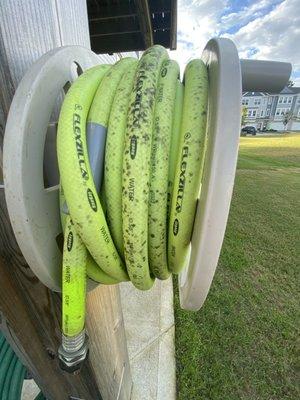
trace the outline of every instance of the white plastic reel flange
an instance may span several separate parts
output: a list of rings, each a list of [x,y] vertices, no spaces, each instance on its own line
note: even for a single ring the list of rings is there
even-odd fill
[[[3,154],[3,164],[5,195],[10,219],[17,242],[29,266],[41,281],[51,289],[57,291],[61,291],[61,271],[60,267],[62,255],[57,243],[56,238],[62,231],[60,219],[58,186],[45,189],[43,175],[44,148],[47,130],[51,114],[58,98],[67,82],[71,82],[77,77],[74,70],[77,64],[83,71],[99,63],[99,59],[97,55],[89,50],[80,46],[67,46],[52,50],[40,58],[28,71],[23,78],[15,94],[8,117],[5,132]]]
[[[240,62],[236,48],[233,42],[228,39],[216,38],[208,42],[201,57],[208,67],[209,82],[208,140],[201,192],[196,213],[189,257],[187,261],[188,266],[179,277],[180,304],[183,309],[192,310],[197,310],[201,308],[208,294],[219,258],[227,222],[235,176],[241,123],[241,99],[242,91]]]

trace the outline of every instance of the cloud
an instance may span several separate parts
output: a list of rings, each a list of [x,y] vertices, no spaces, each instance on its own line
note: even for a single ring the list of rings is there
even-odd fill
[[[221,19],[222,31],[231,30],[237,31],[239,26],[239,28],[252,20],[261,17],[271,10],[275,6],[283,0],[262,0],[253,3],[252,5],[242,7],[240,10],[223,15]]]
[[[299,71],[295,71],[292,77],[293,82],[294,80],[295,86],[300,87],[300,69]]]
[[[200,58],[203,50],[207,42],[210,38],[218,35],[218,23],[227,5],[227,0],[180,0],[178,6],[178,19],[177,23],[178,27],[177,51],[171,52],[170,56],[178,61],[182,69],[186,65],[189,60],[195,58]]]
[[[259,17],[240,28],[235,34],[225,34],[224,36],[231,38],[236,44],[241,55],[257,59],[263,59],[292,62],[295,70],[300,70],[300,5],[299,0],[285,0],[279,4],[271,11],[263,16]],[[250,53],[250,49],[256,49],[254,54]]]
[[[243,6],[242,2],[238,3],[227,0],[179,0],[178,15],[178,50],[171,53],[171,57],[177,60],[182,67],[192,58],[201,57],[202,50],[209,39],[215,36],[227,37],[233,40],[237,46],[241,58],[250,58],[292,62],[294,78],[299,85],[300,61],[300,0],[265,0],[257,1],[247,6]]]
[[[293,86],[297,87],[300,87],[300,78],[294,78],[293,81],[295,85]]]

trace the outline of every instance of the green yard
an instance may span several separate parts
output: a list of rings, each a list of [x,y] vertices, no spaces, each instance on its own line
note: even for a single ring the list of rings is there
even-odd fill
[[[197,314],[180,310],[178,294],[175,299],[177,382],[179,400],[234,400],[238,399],[257,400],[300,399],[299,382],[299,351],[300,289],[299,269],[300,265],[300,134],[278,134],[273,136],[246,137],[241,139],[238,167],[231,210],[222,252],[212,287],[204,307]]]

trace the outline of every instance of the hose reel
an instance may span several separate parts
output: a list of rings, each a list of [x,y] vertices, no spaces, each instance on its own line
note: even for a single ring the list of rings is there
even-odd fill
[[[23,79],[14,97],[7,123],[4,146],[4,161],[5,193],[10,217],[16,238],[26,260],[39,279],[52,290],[61,291],[61,254],[57,242],[61,229],[59,214],[58,185],[45,189],[43,178],[43,159],[45,140],[50,116],[56,100],[63,87],[74,79],[74,72],[71,67],[75,63],[83,71],[99,63],[99,58],[89,50],[76,46],[69,46],[51,51],[43,56],[28,72]],[[186,267],[179,277],[180,302],[183,309],[197,310],[201,307],[208,293],[219,257],[226,226],[234,180],[239,140],[242,84],[241,63],[234,45],[229,39],[212,39],[208,43],[201,57],[207,68],[209,84],[208,100],[207,141],[201,189],[194,220],[189,254],[186,260]],[[287,81],[290,73],[290,65],[283,63],[274,63],[283,84]],[[254,86],[255,76],[259,76],[259,68],[254,73],[245,60],[243,86],[250,74]],[[269,86],[274,83],[265,81]],[[46,165],[50,170],[53,165]]]

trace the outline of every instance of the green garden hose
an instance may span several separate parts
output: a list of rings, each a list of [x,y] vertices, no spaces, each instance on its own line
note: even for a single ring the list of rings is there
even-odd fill
[[[63,102],[58,125],[57,147],[61,184],[61,210],[67,204],[62,215],[64,232],[63,273],[63,334],[70,337],[78,335],[84,329],[85,308],[86,274],[92,279],[103,284],[112,284],[130,280],[139,290],[151,289],[155,278],[167,279],[170,273],[178,274],[184,266],[191,238],[195,211],[200,189],[206,142],[208,76],[206,67],[201,60],[191,60],[185,70],[183,84],[179,79],[179,68],[176,62],[169,59],[167,51],[163,47],[156,45],[143,53],[139,61],[129,58],[122,59],[113,66],[102,65],[92,68],[81,75],[72,85]],[[103,186],[100,178],[90,164],[90,155],[93,149],[88,148],[87,135],[106,135]]]
[[[17,357],[2,333],[0,331],[0,400],[20,400],[23,384],[25,377],[26,373],[26,369]],[[45,398],[41,391],[38,396],[34,400],[44,400]]]

